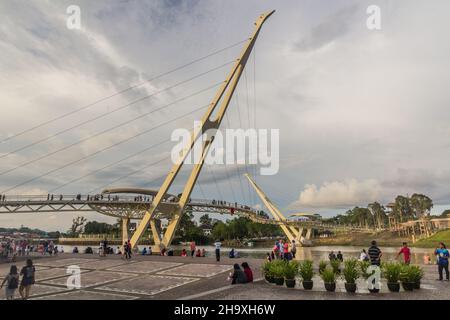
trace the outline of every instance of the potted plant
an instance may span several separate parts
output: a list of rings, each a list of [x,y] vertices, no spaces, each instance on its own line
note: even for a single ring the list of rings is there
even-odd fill
[[[359,261],[359,264],[362,276],[367,281],[369,277],[373,275],[376,272],[374,271],[368,274],[368,269],[371,265],[370,262],[366,261]],[[379,289],[374,287],[372,288],[369,287],[368,290],[372,293],[378,293],[379,291]]]
[[[311,290],[313,287],[313,281],[312,279],[314,275],[313,266],[313,262],[310,260],[306,260],[299,264],[299,273],[302,280],[302,284],[304,289],[307,290]]]
[[[328,292],[334,292],[336,288],[336,275],[334,271],[331,267],[327,266],[322,272],[320,276],[324,282],[325,288]]]
[[[330,264],[332,268],[335,273],[336,274],[340,274],[340,267],[341,263],[340,260],[336,259],[332,259],[331,261],[330,259]]]
[[[399,292],[400,288],[400,284],[399,282],[401,269],[401,265],[399,263],[393,262],[388,262],[383,264],[382,268],[384,277],[386,278],[389,291],[394,292]]]
[[[290,288],[294,288],[296,283],[295,277],[298,275],[299,271],[299,265],[297,261],[292,260],[285,264],[284,269],[285,282],[287,287]]]
[[[319,264],[319,273],[320,275],[327,266],[327,262],[325,261],[320,261]]]
[[[414,289],[420,289],[421,279],[423,278],[424,272],[422,268],[418,266],[414,265],[412,266],[410,266],[411,278],[414,283]]]
[[[411,267],[408,265],[403,265],[401,266],[400,275],[400,280],[402,284],[403,289],[406,291],[413,291],[414,287],[415,287],[413,270],[412,272]]]
[[[261,268],[263,275],[266,281],[270,283],[274,283],[274,277],[271,271],[271,262],[268,261],[264,263]]]
[[[280,286],[284,284],[284,278],[285,266],[285,262],[281,260],[277,260],[277,261],[272,262],[271,269],[271,271],[274,277],[274,281],[276,285],[280,285]]]
[[[345,260],[344,264],[343,275],[343,276],[345,280],[345,288],[347,292],[351,293],[355,293],[357,288],[356,281],[358,278],[360,273],[358,269],[358,260],[357,260],[353,258],[351,259]]]

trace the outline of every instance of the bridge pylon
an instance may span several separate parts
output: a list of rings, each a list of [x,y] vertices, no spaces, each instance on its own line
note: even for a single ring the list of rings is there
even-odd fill
[[[271,213],[274,218],[275,219],[282,222],[287,222],[287,219],[285,217],[277,207],[267,196],[263,191],[250,176],[249,174],[245,174],[245,176],[249,181],[252,187],[253,187],[260,198]],[[301,225],[298,229],[294,226],[284,223],[286,224],[280,224],[281,228],[291,243],[293,239],[299,244],[305,244],[306,242],[301,240],[304,238],[302,236],[304,229]],[[311,239],[312,230],[311,228],[307,228],[305,240],[307,241]]]
[[[239,57],[233,66],[231,71],[226,79],[219,89],[208,109],[200,121],[200,126],[191,132],[191,137],[190,142],[181,152],[178,161],[173,166],[152,202],[150,207],[146,212],[144,216],[130,240],[132,247],[135,247],[150,223],[155,243],[159,243],[160,248],[169,246],[172,241],[193,189],[202,168],[209,149],[214,140],[216,130],[219,128],[244,69],[264,22],[275,12],[274,10],[267,13],[260,15],[255,24],[255,28],[253,33],[246,43]],[[168,226],[162,239],[159,238],[159,234],[153,232],[154,227],[152,221],[163,199],[174,181],[190,152],[199,138],[206,134],[206,138],[201,147],[201,155],[199,160],[192,169],[178,202]],[[212,119],[214,111],[218,114]]]

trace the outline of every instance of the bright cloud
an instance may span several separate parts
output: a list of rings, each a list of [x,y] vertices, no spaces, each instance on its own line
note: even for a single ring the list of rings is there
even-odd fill
[[[326,182],[318,188],[315,184],[309,184],[305,185],[304,189],[300,194],[298,201],[292,204],[292,207],[313,207],[332,208],[362,205],[366,205],[371,202],[379,199],[381,194],[381,185],[376,179],[369,179],[361,181],[354,179],[350,179],[345,181],[340,181]]]

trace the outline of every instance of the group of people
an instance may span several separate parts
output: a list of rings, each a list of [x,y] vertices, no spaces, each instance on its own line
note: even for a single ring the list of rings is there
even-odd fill
[[[343,255],[341,251],[338,251],[337,255],[336,253],[335,255],[334,251],[331,251],[329,255],[329,259],[330,261],[334,260],[338,260],[342,262],[343,262],[344,258],[343,259]]]
[[[253,282],[253,274],[252,270],[247,262],[243,262],[240,267],[239,263],[234,264],[233,268],[233,272],[229,274],[228,280],[231,281],[231,284],[242,284],[249,283]],[[241,268],[242,265],[242,270]]]
[[[271,261],[277,259],[291,260],[295,258],[297,249],[296,250],[297,245],[294,239],[289,244],[289,241],[280,239],[276,241],[271,253],[267,253],[266,256],[267,261]]]
[[[16,290],[19,289],[19,293],[22,299],[26,300],[29,297],[31,288],[35,281],[35,268],[31,259],[27,259],[26,264],[19,273],[16,265],[11,265],[9,273],[5,277],[1,283],[0,288],[5,287],[5,295],[7,300],[13,300],[15,295]],[[20,281],[20,276],[23,278]]]
[[[3,239],[0,244],[0,257],[5,260],[8,259],[13,262],[15,261],[16,257],[28,256],[32,254],[49,255],[51,256],[56,255],[61,252],[63,252],[62,247],[60,248],[51,241],[42,241],[36,245],[27,240],[23,240]]]

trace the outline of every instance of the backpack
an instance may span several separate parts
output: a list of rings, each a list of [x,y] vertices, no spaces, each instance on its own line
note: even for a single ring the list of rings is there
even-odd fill
[[[8,284],[8,289],[16,289],[18,288],[18,284],[19,280],[17,276],[11,276],[11,277]]]

